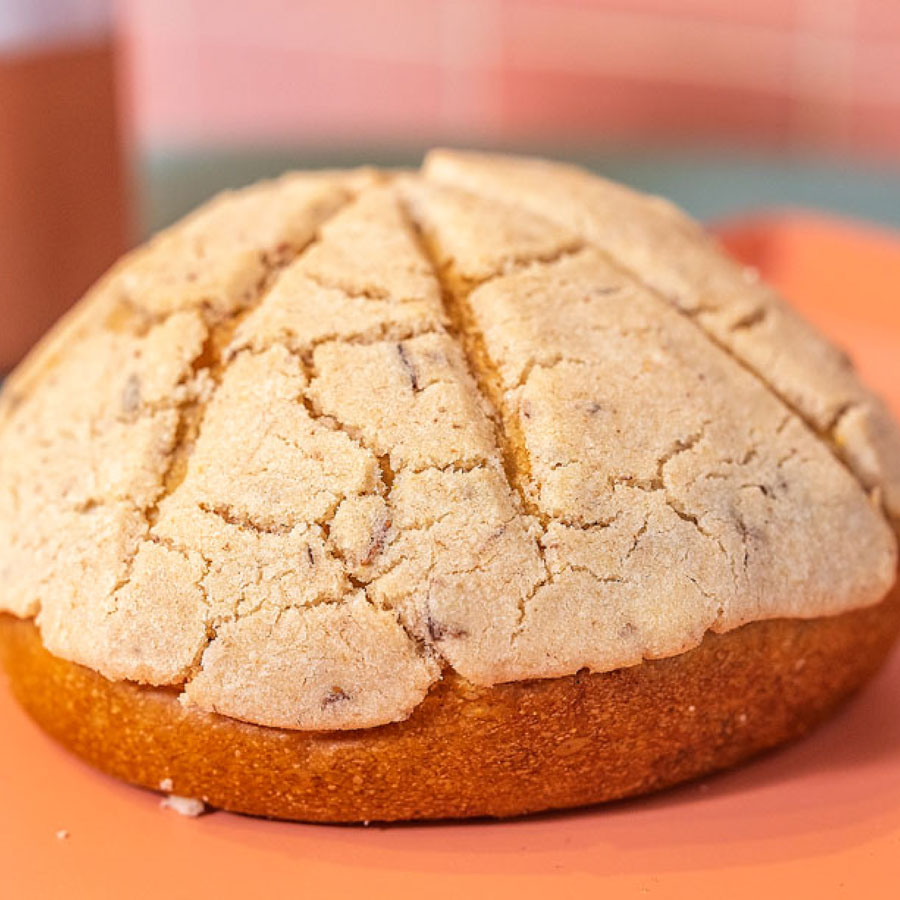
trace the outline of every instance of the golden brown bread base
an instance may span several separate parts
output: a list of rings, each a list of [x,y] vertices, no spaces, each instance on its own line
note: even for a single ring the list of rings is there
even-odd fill
[[[38,724],[78,756],[112,775],[155,790],[168,778],[175,794],[206,799],[213,806],[257,815],[312,821],[354,821],[510,815],[600,802],[644,793],[723,768],[807,731],[878,670],[900,629],[900,591],[896,590],[880,605],[830,618],[757,622],[723,635],[709,634],[699,647],[681,655],[612,672],[476,688],[451,675],[443,679],[407,721],[361,731],[317,733],[270,729],[184,708],[173,691],[109,681],[93,671],[53,656],[44,649],[34,623],[0,615],[0,647],[15,695]]]

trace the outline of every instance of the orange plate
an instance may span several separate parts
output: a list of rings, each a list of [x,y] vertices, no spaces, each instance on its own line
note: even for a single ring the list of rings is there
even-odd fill
[[[0,687],[0,896],[47,898],[254,898],[266,894],[311,897],[418,898],[501,897],[529,898],[610,896],[697,897],[896,897],[900,855],[900,659],[898,652],[887,669],[856,701],[810,738],[740,769],[643,800],[514,821],[361,828],[274,823],[217,812],[192,821],[160,808],[158,796],[114,782],[70,757],[34,728]],[[861,226],[789,214],[723,230],[726,243],[741,257],[756,264],[810,317],[853,352],[866,378],[900,409],[900,237]]]

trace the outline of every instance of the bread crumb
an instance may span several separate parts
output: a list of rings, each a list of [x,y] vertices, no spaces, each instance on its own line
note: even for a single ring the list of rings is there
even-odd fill
[[[189,817],[197,817],[203,814],[206,810],[206,806],[201,800],[174,795],[170,794],[161,801],[160,806],[164,808],[169,808],[181,815]]]
[[[66,840],[69,836],[69,831],[65,829],[61,829],[56,832],[56,838],[59,840]]]
[[[174,787],[172,779],[168,777],[166,777],[159,782],[159,788],[160,790],[170,794],[173,790]]]

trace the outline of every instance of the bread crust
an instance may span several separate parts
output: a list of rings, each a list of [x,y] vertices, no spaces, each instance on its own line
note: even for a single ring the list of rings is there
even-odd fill
[[[552,164],[443,155],[436,174],[296,173],[213,200],[117,266],[10,380],[0,399],[0,610],[36,621],[48,651],[113,679],[180,688],[193,706],[267,727],[312,731],[351,730],[405,720],[447,670],[478,686],[612,670],[687,651],[709,630],[724,632],[756,619],[829,616],[878,603],[895,580],[898,543],[878,504],[891,485],[878,460],[900,458],[900,432],[868,444],[870,398],[837,352],[805,327],[785,332],[780,302],[716,250],[700,230],[650,199]],[[823,384],[814,378],[823,357],[844,366]],[[716,309],[725,334],[699,327]],[[813,348],[785,371],[795,346]],[[487,165],[489,185],[469,183]],[[739,355],[748,340],[757,356]]]
[[[48,653],[33,622],[0,615],[0,650],[15,696],[36,722],[69,750],[101,770],[138,785],[203,799],[215,807],[274,818],[329,822],[379,821],[510,815],[596,803],[646,793],[732,765],[809,730],[871,676],[883,662],[900,628],[900,590],[895,589],[885,601],[873,607],[811,620],[779,619],[752,623],[724,634],[709,633],[698,647],[683,654],[611,672],[475,687],[448,672],[406,721],[357,731],[309,732],[262,727],[183,706],[175,691],[109,681],[94,671]]]

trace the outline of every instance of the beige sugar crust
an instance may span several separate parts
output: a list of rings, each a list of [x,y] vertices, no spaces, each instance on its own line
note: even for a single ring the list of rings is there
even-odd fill
[[[429,153],[423,166],[424,177],[529,210],[566,227],[610,255],[697,324],[713,340],[754,373],[839,454],[867,490],[876,492],[897,528],[900,517],[900,429],[883,402],[860,382],[849,359],[793,310],[752,269],[738,265],[717,247],[709,234],[663,198],[645,195],[572,166],[532,159],[438,150]]]
[[[421,175],[365,171],[294,174],[216,199],[117,265],[9,379],[0,402],[0,609],[36,620],[48,650],[116,679],[181,686],[183,702],[257,724],[302,729],[365,728],[406,718],[448,667],[477,685],[613,669],[687,651],[710,629],[724,631],[761,618],[825,616],[879,602],[894,580],[897,544],[879,503],[896,519],[897,428],[836,351],[715,249],[699,228],[662,202],[554,164],[442,151],[429,157]]]

